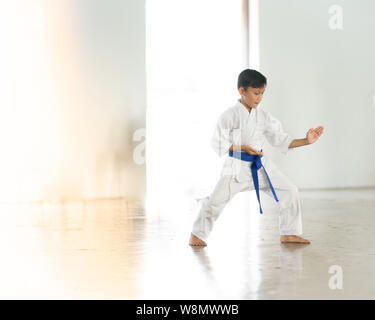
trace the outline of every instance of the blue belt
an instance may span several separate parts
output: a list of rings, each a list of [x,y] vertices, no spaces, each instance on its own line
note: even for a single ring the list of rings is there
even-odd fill
[[[251,155],[246,152],[233,151],[229,151],[229,156],[248,162],[252,162],[251,166],[250,166],[252,174],[253,180],[254,185],[258,200],[260,208],[260,213],[262,214],[263,213],[260,201],[259,191],[259,187],[258,174],[257,172],[262,166],[267,177],[270,187],[271,190],[276,201],[279,201],[276,195],[276,194],[269,177],[261,161],[261,159],[262,155]]]

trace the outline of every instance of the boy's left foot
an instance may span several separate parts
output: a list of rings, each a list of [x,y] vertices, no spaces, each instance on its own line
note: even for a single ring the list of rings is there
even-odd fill
[[[191,236],[189,241],[189,245],[192,246],[207,246],[207,243],[201,239],[191,233]]]
[[[301,237],[294,235],[281,235],[280,238],[280,242],[283,243],[295,243],[306,244],[310,244],[310,241]]]

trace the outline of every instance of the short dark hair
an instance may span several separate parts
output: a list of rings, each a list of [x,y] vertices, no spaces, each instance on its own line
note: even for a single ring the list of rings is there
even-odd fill
[[[264,87],[267,83],[267,81],[266,77],[259,72],[255,70],[251,69],[245,69],[239,74],[238,78],[238,82],[237,85],[239,90],[241,86],[242,87],[243,87],[245,91],[246,91],[249,86],[255,88],[260,88]]]

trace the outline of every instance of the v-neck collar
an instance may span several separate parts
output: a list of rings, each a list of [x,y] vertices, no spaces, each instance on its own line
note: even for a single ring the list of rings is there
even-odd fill
[[[253,107],[250,113],[247,108],[241,103],[240,99],[237,99],[237,104],[242,113],[247,117],[251,116],[255,114],[255,110]]]

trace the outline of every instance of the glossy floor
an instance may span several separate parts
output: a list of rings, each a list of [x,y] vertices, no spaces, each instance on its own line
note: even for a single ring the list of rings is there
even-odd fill
[[[375,299],[375,189],[362,190],[310,191],[300,192],[303,211],[304,236],[312,241],[311,245],[279,244],[277,206],[269,199],[263,199],[264,215],[259,214],[255,197],[247,192],[237,195],[225,209],[222,216],[218,220],[205,248],[193,248],[188,245],[189,235],[199,204],[186,210],[167,211],[160,213],[142,212],[130,207],[122,200],[93,201],[82,203],[0,204],[0,236],[1,240],[0,299]],[[337,287],[342,279],[342,288]]]

